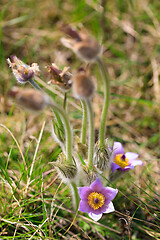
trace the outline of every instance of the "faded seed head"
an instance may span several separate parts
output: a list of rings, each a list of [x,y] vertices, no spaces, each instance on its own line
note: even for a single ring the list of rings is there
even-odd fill
[[[36,111],[40,111],[44,109],[48,104],[49,103],[49,99],[46,95],[39,91],[34,89],[23,89],[16,87],[14,87],[9,91],[8,96],[13,99],[14,99],[17,104],[27,109],[27,110]]]
[[[71,87],[72,86],[72,82],[71,80],[72,74],[69,72],[68,71],[69,68],[68,67],[64,67],[63,71],[62,69],[61,71],[58,66],[54,63],[53,62],[51,66],[47,66],[48,71],[50,75],[50,79],[49,83],[54,84],[52,85],[57,85],[60,89],[64,91],[68,91]]]
[[[34,77],[34,75],[39,75],[39,70],[40,72],[38,64],[34,63],[30,66],[26,64],[18,58],[15,56],[11,56],[11,61],[8,57],[7,61],[9,65],[12,69],[13,74],[19,83],[23,84],[25,83]]]
[[[84,69],[80,69],[77,73],[73,78],[73,83],[72,88],[74,96],[79,99],[86,99],[91,97],[94,91],[94,85],[91,78],[87,75]]]
[[[82,32],[82,30],[78,32],[75,28],[71,27],[68,25],[64,25],[63,28],[60,29],[72,38],[69,39],[65,38],[61,38],[61,40],[62,44],[68,48],[72,49],[82,60],[89,62],[95,61],[98,55],[100,55],[102,50],[98,42],[93,38],[88,35],[84,30]]]

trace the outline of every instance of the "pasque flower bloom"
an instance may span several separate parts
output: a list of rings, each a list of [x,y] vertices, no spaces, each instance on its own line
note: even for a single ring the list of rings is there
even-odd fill
[[[22,84],[26,83],[28,81],[34,77],[34,75],[38,75],[39,71],[39,67],[37,63],[32,63],[32,65],[30,66],[26,64],[14,55],[13,57],[12,55],[10,60],[8,57],[7,61],[9,65],[12,69],[14,75],[18,82]]]
[[[102,217],[102,213],[109,213],[114,211],[114,207],[112,202],[111,202],[115,197],[118,191],[117,189],[114,189],[110,187],[103,187],[103,186],[100,180],[97,178],[90,186],[82,187],[79,188],[79,195],[81,199],[79,207],[79,211],[86,212],[88,212],[88,214],[93,220],[97,221]]]
[[[124,150],[122,144],[119,142],[114,142],[113,149],[112,159],[112,163],[111,168],[113,173],[115,170],[126,171],[135,167],[133,166],[139,165],[143,165],[143,162],[140,160],[135,160],[137,159],[139,155],[136,153],[130,152],[124,153]]]

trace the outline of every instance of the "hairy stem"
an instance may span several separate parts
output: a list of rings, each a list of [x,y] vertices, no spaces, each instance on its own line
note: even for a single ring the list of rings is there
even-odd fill
[[[57,122],[60,129],[63,130],[63,124],[59,115],[54,109],[51,109],[53,112],[55,116]],[[40,86],[32,79],[29,80],[30,83],[35,89],[40,90],[40,91],[45,93],[46,94]]]
[[[64,95],[63,108],[66,110],[67,97],[67,93],[65,91]]]
[[[89,129],[89,136],[88,151],[88,167],[90,171],[93,167],[93,163],[94,147],[95,136],[94,131],[94,119],[92,105],[90,100],[88,99],[86,100],[85,101],[85,102],[87,106],[88,113]]]
[[[73,182],[71,182],[71,184],[74,196],[73,194],[73,202],[75,203],[75,207],[74,205],[76,212],[78,210],[79,204],[79,195],[77,185]]]
[[[99,137],[100,147],[103,147],[105,145],[106,129],[106,121],[108,112],[109,102],[110,92],[110,88],[109,77],[103,62],[100,58],[97,58],[97,62],[99,66],[102,76],[104,88],[104,99],[103,108],[101,116],[101,121],[100,126]]]
[[[87,124],[87,106],[85,101],[83,100],[81,100],[81,103],[83,111],[83,119],[82,123],[81,136],[81,143],[84,144],[86,143],[86,138]]]
[[[73,164],[72,155],[72,133],[70,125],[66,112],[60,107],[56,104],[52,102],[51,105],[54,109],[62,118],[64,124],[65,132],[66,140],[65,138],[66,144],[66,159],[67,163]]]

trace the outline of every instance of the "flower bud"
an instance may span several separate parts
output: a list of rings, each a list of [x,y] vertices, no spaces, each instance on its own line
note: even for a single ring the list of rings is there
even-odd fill
[[[12,69],[13,74],[19,83],[23,84],[25,83],[34,77],[34,75],[38,75],[40,70],[39,71],[39,67],[37,63],[34,63],[30,66],[26,64],[18,58],[15,56],[11,56],[11,61],[8,57],[7,61],[9,65]]]
[[[27,109],[28,110],[36,111],[40,111],[44,109],[49,103],[49,97],[47,96],[43,93],[37,90],[33,89],[23,89],[16,87],[14,87],[9,91],[8,96],[13,99],[14,99],[17,104]]]
[[[99,143],[97,143],[96,146],[96,150],[94,156],[94,162],[99,170],[105,172],[103,171],[109,170],[110,166],[111,157],[112,151],[108,144],[107,145],[107,142],[105,146],[100,148],[99,145]]]
[[[77,173],[77,169],[76,164],[71,164],[66,162],[66,158],[64,154],[65,153],[60,153],[56,162],[52,162],[51,164],[55,167],[61,179],[65,182],[69,180],[71,180],[76,177]]]
[[[95,169],[89,170],[87,165],[83,165],[82,168],[82,174],[84,175],[81,179],[84,185],[89,185],[94,181],[96,180],[98,176],[96,172],[93,170]]]
[[[79,70],[75,76],[73,78],[73,83],[72,88],[74,96],[79,99],[83,99],[90,98],[92,95],[94,91],[94,85],[91,78],[87,75],[84,69],[79,69]]]
[[[52,63],[52,65],[51,66],[47,66],[48,71],[50,75],[50,79],[52,79],[48,82],[54,85],[56,85],[62,90],[66,92],[67,91],[71,88],[72,85],[72,81],[71,80],[72,74],[68,72],[68,67],[66,67],[62,70],[60,70],[56,64]]]
[[[65,25],[60,29],[72,38],[68,39],[69,38],[61,38],[61,40],[62,44],[68,48],[72,49],[74,53],[83,60],[88,62],[93,61],[95,61],[97,57],[101,52],[101,48],[97,41],[93,38],[89,36],[88,35],[84,30],[79,32],[75,31],[77,30],[67,25]]]
[[[61,127],[60,129],[60,127],[55,119],[52,120],[52,125],[51,132],[52,136],[55,140],[57,142],[60,144],[60,143],[64,143],[65,141],[65,133],[63,128]]]
[[[81,158],[82,156],[82,159],[86,159],[88,154],[88,146],[86,144],[82,144],[78,136],[75,136],[75,148],[76,152],[80,155]]]

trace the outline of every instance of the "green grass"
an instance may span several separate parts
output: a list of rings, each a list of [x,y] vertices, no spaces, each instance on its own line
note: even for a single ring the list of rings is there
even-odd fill
[[[159,72],[159,54],[160,50],[159,35],[160,16],[159,11],[160,1],[134,1],[110,0],[106,1],[106,12],[104,13],[99,1],[94,0],[90,1],[67,0],[27,1],[14,0],[7,2],[2,0],[0,5],[0,123],[9,129],[19,144],[20,150],[11,135],[4,127],[0,126],[0,239],[69,239],[73,236],[77,239],[117,239],[129,240],[127,225],[131,220],[132,240],[139,240],[160,239],[160,232],[159,225],[160,219],[159,188],[158,177],[159,173],[160,143],[160,115],[159,111],[160,97],[156,90],[160,83],[153,78],[155,71],[152,64],[156,61]],[[49,110],[38,116],[34,116],[11,104],[7,96],[8,90],[14,85],[18,85],[12,75],[6,63],[6,58],[13,54],[29,63],[38,62],[41,68],[42,79],[46,81],[45,66],[56,60],[60,66],[70,66],[72,70],[84,65],[81,61],[77,60],[74,54],[64,48],[59,40],[62,35],[59,30],[59,22],[73,23],[77,27],[81,24],[99,41],[103,44],[104,60],[108,67],[111,80],[111,104],[109,109],[108,126],[108,137],[112,140],[120,140],[124,144],[125,150],[139,153],[140,159],[144,161],[144,166],[136,168],[110,185],[118,188],[119,192],[114,200],[115,212],[111,214],[103,215],[102,219],[97,223],[88,218],[88,215],[81,212],[75,213],[72,208],[70,189],[57,178],[57,174],[49,163],[55,161],[61,150],[50,136],[49,123],[51,116]],[[93,65],[90,72],[98,78],[97,92],[93,99],[95,106],[95,115],[96,127],[99,123],[99,117],[103,99],[103,90],[97,65]],[[73,128],[77,133],[81,126],[81,114],[79,102],[74,100],[69,92],[68,111]],[[44,121],[46,122],[36,157],[27,193],[25,191],[39,135]],[[56,94],[52,92],[52,96],[56,102],[62,103],[62,99]],[[61,59],[57,54],[56,50],[61,51]],[[77,104],[76,109],[71,103]]]

